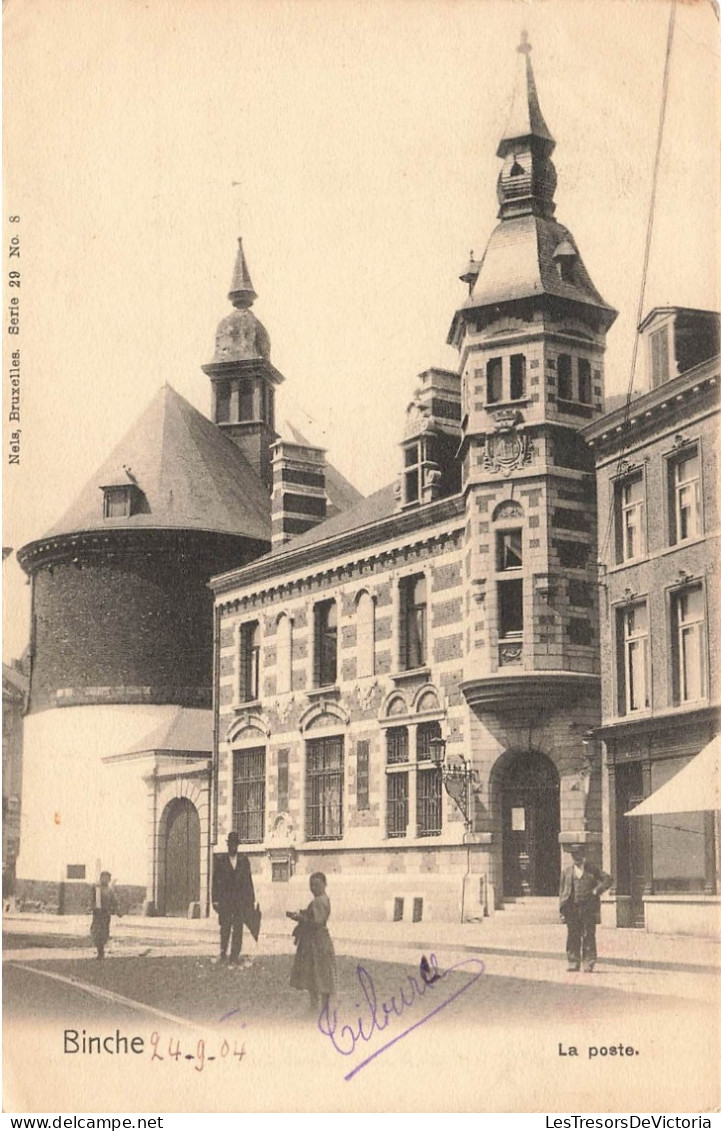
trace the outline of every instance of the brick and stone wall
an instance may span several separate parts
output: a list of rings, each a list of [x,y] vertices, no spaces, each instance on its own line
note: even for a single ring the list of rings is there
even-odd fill
[[[243,540],[210,535],[182,534],[169,538],[161,534],[140,532],[96,554],[82,542],[72,554],[38,568],[33,577],[32,665],[30,711],[92,703],[172,702],[193,707],[210,706],[212,675],[212,596],[207,586],[211,574],[247,560],[250,548]]]

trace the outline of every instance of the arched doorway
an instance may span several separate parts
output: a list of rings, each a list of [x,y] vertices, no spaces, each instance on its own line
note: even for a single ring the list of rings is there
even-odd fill
[[[546,755],[532,752],[521,752],[512,757],[503,773],[501,784],[503,833],[503,893],[506,898],[525,895],[540,896],[557,895],[560,871],[560,849],[558,839],[560,823],[559,776],[554,764]]]
[[[164,870],[164,892],[163,909],[165,914],[171,916],[187,914],[190,903],[198,901],[200,897],[200,822],[197,808],[186,798],[176,798],[168,804],[164,813],[165,833]]]

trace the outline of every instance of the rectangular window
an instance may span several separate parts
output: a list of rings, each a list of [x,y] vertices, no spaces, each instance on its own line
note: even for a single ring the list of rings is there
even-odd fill
[[[263,747],[234,752],[233,785],[233,827],[237,832],[241,843],[258,843],[264,839],[265,802],[265,750]]]
[[[129,517],[131,514],[131,490],[130,486],[121,486],[104,487],[104,518],[112,518]]]
[[[403,763],[409,762],[409,752],[408,731],[406,727],[393,727],[386,730],[386,760],[388,765]]]
[[[511,399],[517,399],[525,397],[526,393],[526,360],[524,355],[520,354],[510,356],[510,395]]]
[[[244,386],[239,391],[239,405],[238,420],[242,422],[252,421],[255,417],[253,399],[253,391],[252,387]]]
[[[442,796],[441,773],[439,767],[421,767],[417,773],[416,813],[417,837],[435,836],[440,835],[442,823],[441,800]]]
[[[668,327],[663,327],[650,335],[649,340],[651,364],[651,384],[654,388],[669,379],[669,352]]]
[[[341,839],[343,834],[343,798],[344,778],[342,737],[330,737],[308,741],[306,749],[306,840]]]
[[[315,686],[322,687],[335,684],[337,675],[337,648],[338,640],[337,607],[335,600],[328,600],[316,604],[314,608],[314,649],[315,665],[314,678]]]
[[[287,812],[289,805],[289,750],[285,748],[278,751],[277,787],[277,808],[278,812]]]
[[[578,607],[589,606],[593,604],[593,600],[590,587],[587,583],[573,579],[569,579],[568,584],[568,599],[570,605]]]
[[[487,403],[490,404],[498,402],[502,400],[503,390],[503,382],[502,378],[503,368],[503,362],[502,358],[491,358],[487,364]]]
[[[404,503],[410,503],[417,502],[420,498],[420,485],[421,465],[420,444],[416,443],[404,449]]]
[[[557,552],[560,565],[567,568],[585,568],[589,553],[590,548],[588,544],[583,542],[570,542],[559,539],[553,542]]]
[[[648,616],[646,603],[642,603],[619,610],[619,686],[618,693],[619,715],[646,709],[650,706],[650,689],[648,651]]]
[[[441,738],[441,731],[439,722],[433,721],[434,722],[423,723],[418,726],[416,737],[416,756],[418,761],[430,761],[435,760],[436,756],[433,740]]]
[[[700,467],[699,454],[697,448],[691,448],[684,455],[669,461],[669,491],[670,545],[701,535],[702,529],[700,505]]]
[[[523,627],[523,579],[498,581],[498,624],[499,638],[504,639],[522,635]]]
[[[573,399],[572,380],[572,360],[570,355],[564,354],[559,354],[557,361],[557,396],[559,400],[565,400],[569,401]]]
[[[593,641],[593,629],[591,624],[588,620],[576,617],[570,617],[568,621],[568,639],[571,644],[576,645],[589,646]]]
[[[408,816],[408,771],[387,773],[387,800],[386,819],[387,835],[390,838],[407,836]]]
[[[578,358],[578,400],[585,404],[592,404],[592,392],[591,369],[590,360],[583,358]]]
[[[640,473],[616,483],[615,489],[616,563],[634,560],[644,556],[646,552],[645,523],[645,493],[643,475]]]
[[[230,422],[230,408],[231,394],[230,383],[227,381],[219,381],[214,384],[215,392],[215,419],[216,423]]]
[[[400,586],[401,619],[400,630],[400,658],[402,667],[406,670],[424,666],[426,662],[427,638],[427,593],[425,576],[421,574],[402,579]]]
[[[259,697],[260,630],[259,623],[255,621],[241,625],[240,632],[240,702],[256,701]]]
[[[361,810],[370,810],[369,787],[369,758],[370,742],[366,740],[358,740],[357,745],[356,790],[356,809]]]
[[[497,536],[497,570],[502,571],[522,568],[522,531],[518,530],[499,532]]]
[[[705,622],[704,595],[700,584],[673,593],[671,602],[672,620],[672,651],[674,699],[677,704],[693,702],[703,699],[706,695]]]

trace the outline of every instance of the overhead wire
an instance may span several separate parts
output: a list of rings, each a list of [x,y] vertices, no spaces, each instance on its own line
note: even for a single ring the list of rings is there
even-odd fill
[[[621,425],[621,445],[618,455],[616,469],[616,476],[620,475],[628,440],[630,411],[637,359],[639,340],[638,328],[642,320],[653,231],[658,180],[669,87],[670,68],[675,22],[677,0],[672,0],[667,31],[665,59],[660,111],[655,150],[651,189],[641,281],[637,310],[629,380],[626,395],[623,419]],[[605,562],[615,518],[615,508],[610,505],[604,540],[600,555],[600,561]]]

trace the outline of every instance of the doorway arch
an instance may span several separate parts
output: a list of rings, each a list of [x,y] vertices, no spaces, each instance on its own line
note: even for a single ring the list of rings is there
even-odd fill
[[[501,799],[502,833],[503,893],[505,898],[524,896],[550,896],[558,894],[560,871],[560,789],[558,772],[552,760],[542,753],[525,751],[511,755],[503,769],[500,783]]]
[[[186,916],[191,903],[200,901],[200,818],[195,806],[187,797],[178,797],[169,802],[164,811],[160,822],[165,832],[161,864],[162,913],[169,916]]]

